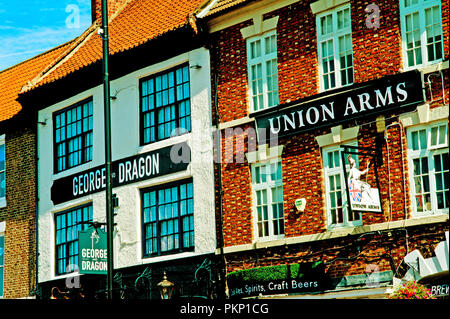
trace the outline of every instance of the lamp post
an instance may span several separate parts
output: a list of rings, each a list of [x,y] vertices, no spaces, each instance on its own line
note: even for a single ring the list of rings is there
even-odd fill
[[[108,11],[107,4],[108,0],[101,0],[102,10],[102,29],[103,51],[103,78],[104,100],[104,111],[105,133],[105,154],[106,176],[106,213],[107,235],[107,293],[108,299],[112,300],[113,282],[113,235],[114,223],[112,201],[111,157],[111,125],[110,102],[110,93],[109,72],[108,57],[109,53],[108,36]]]
[[[160,291],[161,299],[171,299],[174,288],[174,284],[171,282],[167,280],[167,276],[165,270],[164,273],[163,280],[157,284],[158,287]]]

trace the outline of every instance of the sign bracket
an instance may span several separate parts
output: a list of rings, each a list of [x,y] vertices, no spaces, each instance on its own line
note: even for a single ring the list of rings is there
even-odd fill
[[[87,224],[95,228],[96,231],[96,233],[98,229],[103,226],[106,226],[107,224],[106,222],[102,222],[94,221],[93,222],[89,221],[82,221],[84,222],[79,222],[76,224]],[[114,226],[118,225],[116,224],[118,223],[114,223]]]

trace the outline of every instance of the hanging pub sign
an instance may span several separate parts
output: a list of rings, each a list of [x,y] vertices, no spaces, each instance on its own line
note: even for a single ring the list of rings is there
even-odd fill
[[[273,107],[254,114],[256,121],[259,142],[264,143],[266,137],[274,138],[293,135],[310,130],[328,126],[334,126],[347,121],[387,112],[399,108],[405,111],[412,109],[424,100],[420,72],[416,70],[383,77],[384,78],[325,92],[300,100]]]
[[[186,142],[118,160],[112,163],[112,186],[116,187],[180,171],[186,170],[190,160],[190,149]],[[51,188],[51,199],[55,205],[61,203],[101,191],[106,190],[106,167],[102,165],[91,169],[56,180],[54,182]]]
[[[360,179],[362,174],[363,175],[367,174],[369,170],[370,162],[365,170],[359,170],[354,159],[349,155],[347,157],[350,167],[348,179],[348,191],[350,195],[350,203],[352,211],[364,211],[381,212],[381,205],[380,201],[379,190],[373,187],[368,183]]]
[[[78,265],[80,274],[107,274],[107,237],[106,232],[99,228],[90,227],[83,231],[79,231],[78,258],[79,263]]]
[[[376,149],[355,146],[341,145],[342,150],[341,151],[342,162],[348,164],[343,166],[348,202],[350,203],[349,207],[351,211],[377,212],[383,213],[379,190],[379,182],[378,178],[377,165],[370,165],[376,161],[377,154]],[[369,158],[365,169],[360,170],[352,154]],[[374,171],[372,173],[375,177],[376,185],[371,185],[367,180],[371,169]]]

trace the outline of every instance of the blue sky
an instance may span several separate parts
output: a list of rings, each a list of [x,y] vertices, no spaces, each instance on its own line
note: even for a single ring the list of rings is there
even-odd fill
[[[21,62],[66,42],[81,34],[91,23],[91,0],[0,0],[0,71]]]

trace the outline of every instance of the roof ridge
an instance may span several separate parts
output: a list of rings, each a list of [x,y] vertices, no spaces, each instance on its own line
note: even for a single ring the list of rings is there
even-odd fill
[[[77,38],[73,39],[72,39],[55,47],[49,49],[43,52],[29,58],[18,63],[8,67],[2,70],[0,70],[0,74],[1,74],[17,67],[23,64],[40,57],[58,49],[69,44],[69,43],[74,41]]]
[[[195,34],[199,33],[196,14],[207,8],[218,0],[180,0],[172,3],[167,1],[162,10],[160,1],[156,0],[149,1],[123,0],[114,13],[109,16],[110,26],[110,38],[114,37],[120,40],[111,45],[110,54],[112,55],[144,44],[159,37],[163,34],[178,29],[190,26]],[[72,43],[57,53],[57,58],[52,61],[47,66],[21,89],[19,95],[27,94],[41,86],[63,78],[70,74],[102,59],[99,53],[101,44],[95,36],[101,25],[100,19],[96,19],[90,27]],[[141,23],[143,29],[135,34],[135,23]],[[164,15],[159,24],[151,20],[147,21],[148,18],[153,19]],[[175,6],[177,10],[172,14],[171,6]],[[121,35],[121,31],[126,32]]]
[[[20,93],[23,93],[30,90],[52,72],[56,68],[69,59],[78,49],[82,47],[85,42],[89,39],[93,32],[98,30],[101,26],[101,21],[96,20],[79,36],[77,38],[73,39],[74,43],[57,58],[53,61],[33,78],[32,80],[22,87]],[[108,22],[111,22],[121,12],[122,12],[125,7],[134,0],[127,0],[123,5],[116,10],[116,12],[109,17]]]
[[[20,92],[21,93],[25,92],[29,90],[34,86],[45,78],[49,74],[58,66],[63,62],[67,60],[76,50],[82,46],[82,45],[98,27],[96,22],[95,22],[84,31],[81,35],[71,41],[75,42],[71,45],[70,45],[68,49],[64,51],[53,61],[48,65],[31,80],[29,80],[27,84],[23,86]]]

